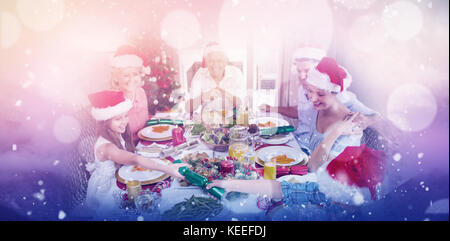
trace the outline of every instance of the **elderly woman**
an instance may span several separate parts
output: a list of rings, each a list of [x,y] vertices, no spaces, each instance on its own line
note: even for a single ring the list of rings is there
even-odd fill
[[[242,180],[220,181],[213,182],[209,187],[216,186],[224,188],[228,191],[235,191],[266,195],[272,198],[282,198],[284,203],[289,205],[303,203],[324,204],[328,199],[338,203],[359,205],[370,198],[369,189],[344,184],[335,176],[329,173],[327,168],[331,161],[349,146],[361,146],[362,129],[356,120],[362,114],[351,111],[337,98],[350,84],[346,78],[346,71],[339,66],[334,59],[324,57],[315,68],[311,69],[305,83],[306,96],[313,108],[302,111],[301,115],[309,116],[307,124],[308,134],[300,144],[309,148],[312,152],[308,165],[309,172],[304,178],[304,182],[298,183],[279,182],[274,180],[254,180],[246,181]]]
[[[136,145],[138,140],[137,134],[139,130],[144,128],[149,117],[148,106],[146,94],[142,86],[143,84],[142,77],[144,73],[149,74],[150,71],[144,58],[135,47],[125,45],[120,47],[111,61],[112,73],[112,89],[123,92],[126,98],[132,101],[133,107],[128,113],[129,123],[128,122],[129,131],[132,135],[134,145]]]
[[[205,109],[230,111],[235,107],[241,105],[245,99],[246,93],[246,82],[239,68],[234,66],[228,65],[228,58],[223,48],[219,45],[214,43],[207,46],[204,53],[204,61],[205,65],[197,71],[193,78],[191,88],[191,99],[187,103],[186,109],[192,112],[196,111],[202,107]],[[192,101],[192,108],[190,105]]]

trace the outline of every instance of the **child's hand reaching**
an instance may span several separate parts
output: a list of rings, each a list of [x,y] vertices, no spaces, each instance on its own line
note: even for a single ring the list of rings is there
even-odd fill
[[[185,177],[179,173],[179,168],[184,167],[188,167],[190,166],[186,163],[178,163],[174,164],[169,164],[167,167],[166,173],[171,176],[175,178],[177,178],[183,180],[185,179]]]
[[[219,187],[225,189],[226,192],[228,192],[227,187],[228,189],[228,185],[226,185],[226,181],[224,180],[213,180],[213,181],[205,187],[208,189],[209,189],[213,187]]]

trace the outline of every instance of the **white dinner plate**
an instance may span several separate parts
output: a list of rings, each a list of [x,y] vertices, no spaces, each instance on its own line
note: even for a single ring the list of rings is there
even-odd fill
[[[271,117],[269,116],[267,117],[258,117],[250,120],[249,123],[251,124],[255,124],[261,129],[271,128],[281,126],[288,126],[289,124],[289,122],[283,119],[275,117]],[[263,127],[260,125],[268,124],[269,122],[275,124],[272,126],[267,127]]]
[[[294,136],[290,133],[286,134],[282,134],[273,136],[267,139],[266,138],[258,137],[258,141],[260,141],[264,143],[273,145],[284,144],[290,141],[293,137]]]
[[[144,139],[152,140],[156,141],[161,140],[170,140],[172,137],[172,130],[177,126],[166,124],[160,124],[156,125],[148,126],[139,131],[139,136],[143,138]],[[154,128],[160,127],[161,126],[167,126],[169,127],[167,130],[160,133],[154,131]]]
[[[136,170],[134,171],[132,170],[136,167],[133,165],[127,165],[119,168],[119,169],[116,176],[119,181],[123,183],[127,181],[133,180],[137,180],[144,184],[144,185],[153,183],[164,179],[168,177],[168,175],[163,172],[154,170],[146,170],[140,171]],[[164,165],[168,165],[169,161],[167,160],[166,160],[154,159],[159,163]]]
[[[294,159],[295,161],[285,164],[278,164],[277,162],[277,166],[290,166],[298,164],[302,162],[303,162],[304,165],[308,160],[308,156],[302,151],[289,146],[269,146],[260,149],[256,151],[258,159],[259,158],[263,163],[270,161],[271,158],[274,157],[281,155],[285,155],[289,158]]]

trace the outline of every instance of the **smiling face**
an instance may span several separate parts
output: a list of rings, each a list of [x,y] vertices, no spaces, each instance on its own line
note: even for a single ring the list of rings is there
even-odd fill
[[[211,76],[215,79],[220,79],[224,76],[225,68],[227,64],[228,60],[224,53],[215,51],[217,52],[212,52],[207,55],[205,59],[208,70]]]
[[[141,86],[141,82],[142,70],[140,67],[128,67],[124,68],[117,68],[113,70],[113,85],[118,89],[121,91],[126,92],[132,92],[136,91],[137,88]]]
[[[108,128],[112,131],[116,133],[123,134],[125,131],[129,120],[128,117],[128,112],[125,112],[125,113],[118,115],[108,120]]]
[[[306,80],[307,76],[309,70],[317,65],[317,61],[313,60],[302,60],[300,61],[296,61],[295,64],[297,70],[298,78],[302,85],[305,80]]]
[[[324,110],[329,108],[334,104],[335,104],[337,100],[336,98],[336,94],[322,89],[320,89],[310,84],[305,81],[303,84],[303,86],[306,92],[306,95],[307,99],[313,103],[315,109],[319,111]]]

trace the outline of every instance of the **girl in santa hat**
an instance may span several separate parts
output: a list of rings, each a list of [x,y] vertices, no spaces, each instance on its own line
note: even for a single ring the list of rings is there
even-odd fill
[[[112,68],[112,89],[123,92],[125,97],[131,101],[133,105],[132,109],[128,113],[129,122],[128,124],[130,133],[132,134],[133,144],[137,145],[138,138],[137,135],[138,131],[144,128],[149,117],[148,106],[146,94],[142,87],[143,85],[142,76],[145,74],[150,74],[150,69],[147,58],[140,53],[136,48],[128,45],[122,45],[116,52],[110,63]]]
[[[149,169],[161,171],[173,177],[183,179],[183,177],[178,171],[179,167],[186,166],[186,164],[172,164],[166,165],[160,164],[157,160],[150,158],[141,156],[134,154],[134,146],[131,142],[130,133],[126,131],[129,123],[128,114],[132,106],[132,102],[124,97],[123,92],[117,91],[104,91],[95,93],[89,95],[89,99],[92,105],[91,113],[93,117],[97,122],[97,130],[98,138],[94,146],[94,162],[86,164],[86,168],[91,174],[88,184],[86,203],[89,208],[95,211],[98,215],[105,216],[113,215],[115,209],[117,211],[117,205],[114,197],[114,193],[120,190],[116,184],[115,172],[119,165],[137,165]]]
[[[334,202],[353,205],[359,205],[370,199],[370,193],[368,189],[349,184],[339,179],[343,175],[335,175],[327,171],[328,164],[336,157],[343,152],[346,147],[353,146],[361,146],[362,129],[357,119],[360,114],[352,112],[338,100],[340,93],[350,86],[350,81],[346,81],[346,71],[339,66],[334,59],[325,57],[319,63],[316,67],[309,71],[305,86],[308,99],[315,108],[304,110],[303,116],[308,116],[309,136],[304,136],[301,145],[313,151],[307,165],[310,173],[302,177],[303,183],[280,182],[272,180],[234,180],[226,181],[220,180],[212,182],[208,187],[216,186],[224,188],[228,191],[235,191],[259,194],[278,199],[282,198],[284,203],[289,205],[301,203],[329,204],[330,199]]]

